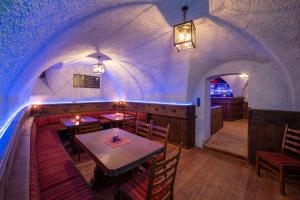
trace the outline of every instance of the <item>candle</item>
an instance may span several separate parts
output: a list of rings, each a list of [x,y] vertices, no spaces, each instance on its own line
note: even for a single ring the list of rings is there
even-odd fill
[[[78,121],[80,120],[80,116],[78,114],[76,117],[77,122]]]

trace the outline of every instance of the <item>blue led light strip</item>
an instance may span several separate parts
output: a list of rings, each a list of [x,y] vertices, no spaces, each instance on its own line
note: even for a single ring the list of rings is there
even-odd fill
[[[151,101],[133,100],[127,100],[121,99],[119,100],[101,100],[95,101],[97,100],[76,101],[46,101],[38,103],[36,103],[32,102],[32,105],[36,104],[41,105],[52,105],[61,104],[84,103],[94,103],[109,102],[126,101],[124,102],[143,103],[155,104],[172,105],[179,105],[183,106],[192,105],[192,103],[186,103],[168,102]]]
[[[28,106],[29,105],[25,105],[23,106],[22,106],[14,112],[2,127],[1,126],[0,133],[0,139],[2,138],[7,129],[10,125],[19,112],[24,109],[24,108]]]

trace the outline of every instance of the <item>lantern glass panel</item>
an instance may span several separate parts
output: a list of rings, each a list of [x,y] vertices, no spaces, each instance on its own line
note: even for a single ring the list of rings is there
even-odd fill
[[[178,50],[188,49],[194,47],[195,47],[195,27],[193,21],[188,21],[174,26],[174,44]]]
[[[104,65],[100,64],[95,64],[93,69],[93,73],[99,74],[103,74],[105,71]]]

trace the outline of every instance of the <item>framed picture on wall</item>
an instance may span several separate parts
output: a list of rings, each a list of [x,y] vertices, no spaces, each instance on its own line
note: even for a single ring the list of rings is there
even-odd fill
[[[98,76],[94,76],[79,74],[73,74],[73,88],[100,88],[100,77]]]

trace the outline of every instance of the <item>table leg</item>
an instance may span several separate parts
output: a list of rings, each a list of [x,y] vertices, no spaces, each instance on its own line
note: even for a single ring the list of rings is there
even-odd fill
[[[96,165],[94,169],[94,177],[91,179],[90,184],[90,185],[92,189],[96,189],[98,186],[102,185],[106,182],[105,178],[106,180],[106,177],[104,173],[101,169],[101,168]]]
[[[131,177],[132,173],[132,171],[130,171],[121,175],[114,177],[109,176],[105,175],[102,169],[97,165],[96,165],[94,169],[94,176],[90,181],[90,183],[89,183],[92,189],[95,189],[101,186],[105,186],[113,184],[115,184],[116,190],[122,183],[122,182],[126,181]]]

